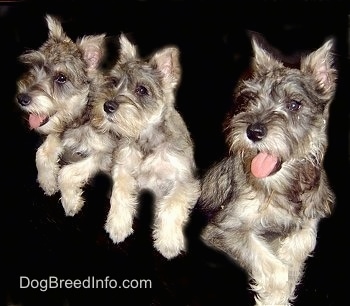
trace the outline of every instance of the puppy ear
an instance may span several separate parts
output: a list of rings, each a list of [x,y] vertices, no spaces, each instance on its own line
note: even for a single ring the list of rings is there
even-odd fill
[[[97,35],[85,36],[80,39],[77,40],[77,44],[81,50],[83,54],[84,59],[88,66],[88,70],[96,70],[99,66],[104,55],[105,45],[105,34],[100,34],[102,35]]]
[[[307,56],[301,60],[301,71],[305,73],[310,74],[316,79],[318,88],[316,88],[325,94],[327,93],[334,94],[336,86],[337,72],[333,66],[334,60],[332,53],[334,43],[332,38],[324,43],[321,47]]]
[[[267,50],[262,47],[261,38],[257,38],[259,37],[255,35],[252,35],[252,46],[254,55],[253,64],[253,69],[256,71],[261,72],[265,72],[266,70],[270,70],[274,68],[283,67],[283,63],[277,60],[272,56],[268,52]]]
[[[37,66],[39,67],[44,66],[45,60],[45,56],[39,51],[29,51],[19,56],[19,61],[24,64],[33,66]]]
[[[51,38],[69,42],[73,41],[65,34],[60,22],[57,19],[50,15],[46,15],[46,20],[49,31],[49,37]]]
[[[180,80],[181,76],[181,67],[179,57],[180,52],[178,48],[174,47],[168,47],[160,50],[154,54],[151,58],[149,63],[153,66],[160,71],[163,76],[165,81],[173,88],[177,86]]]
[[[137,50],[136,46],[131,43],[124,34],[121,34],[119,38],[120,48],[119,60],[122,62],[134,59],[137,57]]]

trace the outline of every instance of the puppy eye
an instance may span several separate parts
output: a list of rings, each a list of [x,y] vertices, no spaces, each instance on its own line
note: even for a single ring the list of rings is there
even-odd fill
[[[119,82],[118,78],[114,77],[110,77],[108,80],[108,85],[112,87],[116,87],[117,86]]]
[[[148,95],[148,91],[147,88],[141,85],[137,86],[135,90],[136,94],[140,95],[141,96]]]
[[[67,82],[67,77],[62,73],[60,73],[56,75],[54,79],[55,82],[59,84],[63,84]]]
[[[287,109],[294,112],[299,110],[300,109],[302,105],[300,101],[292,100],[290,100],[287,104]]]

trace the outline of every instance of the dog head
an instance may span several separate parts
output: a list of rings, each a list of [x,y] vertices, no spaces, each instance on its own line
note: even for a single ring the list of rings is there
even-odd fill
[[[253,37],[252,43],[254,55],[251,77],[240,82],[235,92],[233,108],[225,123],[226,139],[232,153],[242,158],[245,166],[245,171],[257,178],[263,178],[271,176],[287,165],[289,161],[307,159],[313,164],[321,165],[327,144],[327,124],[329,112],[329,106],[334,96],[336,88],[336,71],[333,66],[334,59],[332,55],[333,41],[329,40],[317,50],[302,58],[299,69],[287,67],[261,47]]]
[[[148,59],[142,59],[138,56],[136,47],[122,34],[119,39],[120,45],[120,49],[119,60],[106,79],[106,81],[96,100],[93,112],[93,124],[103,130],[110,130],[120,136],[135,139],[139,139],[143,133],[149,133],[160,125],[165,120],[168,113],[174,108],[175,94],[175,90],[179,83],[181,74],[179,60],[179,50],[175,47],[166,47],[157,51]]]
[[[18,80],[17,85],[18,90],[16,97],[19,106],[26,115],[30,128],[42,134],[48,134],[56,132],[62,132],[65,128],[68,125],[81,115],[86,105],[89,91],[89,82],[96,72],[100,61],[103,55],[104,35],[86,36],[74,42],[65,34],[59,21],[48,15],[46,19],[49,32],[47,41],[37,50],[32,50],[19,56],[20,61],[28,66],[26,73]]]

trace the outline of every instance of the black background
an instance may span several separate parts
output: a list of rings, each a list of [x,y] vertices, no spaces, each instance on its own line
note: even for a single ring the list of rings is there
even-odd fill
[[[329,147],[325,162],[331,184],[337,196],[337,204],[333,216],[322,221],[319,228],[317,245],[313,257],[308,259],[303,283],[298,289],[295,305],[345,305],[349,287],[348,266],[348,229],[347,225],[349,176],[349,112],[350,94],[348,17],[350,8],[345,1],[212,1],[80,1],[48,1],[40,3],[27,1],[0,2],[1,104],[6,107],[1,111],[2,127],[2,218],[2,270],[5,305],[187,305],[191,306],[210,305],[253,305],[252,294],[248,289],[246,275],[225,257],[200,245],[194,234],[190,235],[189,251],[171,261],[165,260],[152,246],[150,224],[152,212],[150,198],[144,196],[139,216],[135,223],[135,233],[120,245],[113,245],[103,228],[109,205],[110,180],[98,175],[85,190],[86,205],[76,217],[65,217],[58,196],[46,197],[36,183],[35,152],[41,141],[40,137],[27,129],[15,104],[16,81],[22,69],[16,58],[27,49],[37,49],[47,38],[47,29],[44,17],[47,12],[59,17],[67,34],[73,39],[89,34],[105,33],[112,37],[123,32],[129,34],[139,47],[140,55],[146,55],[165,45],[174,44],[180,48],[183,77],[177,96],[177,107],[187,124],[195,143],[195,154],[199,175],[226,153],[221,124],[231,102],[231,96],[237,79],[249,64],[252,51],[246,30],[256,31],[264,35],[267,41],[287,58],[292,59],[299,53],[316,49],[329,37],[336,38],[336,58],[339,71],[338,90],[331,108],[329,131]],[[52,275],[64,279],[83,279],[87,277],[123,279],[152,279],[152,289],[51,289],[46,292],[19,288],[19,276],[27,276],[33,279],[44,279]]]

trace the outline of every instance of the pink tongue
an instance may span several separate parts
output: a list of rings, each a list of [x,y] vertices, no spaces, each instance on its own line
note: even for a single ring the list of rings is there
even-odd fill
[[[34,129],[39,127],[41,124],[46,118],[46,116],[41,116],[30,114],[29,117],[29,125],[30,129]]]
[[[253,158],[251,165],[251,171],[254,176],[258,178],[264,178],[271,174],[271,173],[274,169],[278,161],[278,159],[276,156],[270,155],[266,153],[259,153],[258,155]]]

